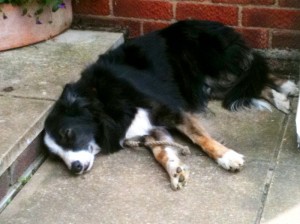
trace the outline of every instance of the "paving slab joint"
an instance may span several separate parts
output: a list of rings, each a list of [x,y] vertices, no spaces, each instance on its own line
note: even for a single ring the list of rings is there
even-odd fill
[[[290,115],[285,115],[283,120],[281,126],[279,133],[279,137],[275,146],[273,155],[272,156],[265,180],[264,186],[263,187],[261,201],[261,205],[259,209],[256,217],[255,224],[259,224],[263,215],[264,210],[265,206],[273,180],[275,172],[277,168],[279,155],[282,148],[283,142],[283,138],[287,132],[288,122],[291,117]]]

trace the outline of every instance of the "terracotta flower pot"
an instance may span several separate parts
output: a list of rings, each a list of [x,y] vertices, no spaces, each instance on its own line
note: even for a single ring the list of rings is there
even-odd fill
[[[72,9],[71,0],[64,0],[65,7],[58,10],[59,11],[54,12],[49,8],[44,8],[43,13],[39,17],[40,24],[35,21],[38,19],[34,16],[34,12],[38,9],[38,5],[34,4],[27,6],[28,14],[22,17],[22,8],[8,4],[0,4],[0,7],[7,17],[6,19],[0,17],[0,51],[24,46],[46,40],[52,37],[57,35],[65,30],[70,27],[72,20]]]

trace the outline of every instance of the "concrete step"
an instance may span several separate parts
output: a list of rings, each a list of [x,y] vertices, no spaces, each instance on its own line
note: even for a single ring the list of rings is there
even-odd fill
[[[51,40],[31,46],[0,53],[0,142],[1,146],[0,151],[0,212],[14,195],[27,180],[30,175],[41,163],[45,157],[41,142],[41,134],[43,127],[44,119],[54,102],[60,94],[65,83],[78,79],[81,70],[86,66],[97,59],[98,55],[119,44],[123,41],[123,35],[120,33],[115,33],[88,31],[69,30],[64,33]]]

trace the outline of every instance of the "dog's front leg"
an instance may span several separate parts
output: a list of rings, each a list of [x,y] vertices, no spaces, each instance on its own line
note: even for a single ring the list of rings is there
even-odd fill
[[[175,149],[169,146],[161,145],[148,146],[152,151],[155,158],[165,169],[169,175],[171,183],[171,188],[174,190],[178,190],[182,188],[186,185],[189,175],[189,171],[188,166],[182,163],[179,158]],[[144,139],[146,142],[157,141],[172,141],[172,138],[166,130],[161,128],[156,128],[151,131],[149,136],[148,134]]]
[[[189,138],[196,144],[202,148],[202,150],[208,154],[208,156],[215,160],[220,166],[227,170],[235,171],[241,169],[244,163],[243,155],[240,154],[231,149],[229,149],[209,136],[200,124],[199,119],[195,115],[188,113],[184,113],[181,124],[177,125],[177,129],[187,136]]]

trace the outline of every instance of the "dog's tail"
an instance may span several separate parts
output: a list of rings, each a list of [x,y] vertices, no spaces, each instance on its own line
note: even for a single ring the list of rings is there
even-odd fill
[[[244,64],[248,65],[243,67],[240,64],[240,69],[242,70],[242,74],[235,83],[234,85],[228,92],[225,96],[222,104],[224,108],[229,109],[227,110],[235,111],[242,107],[251,107],[253,106],[260,109],[271,109],[268,103],[263,101],[259,99],[263,88],[267,85],[268,79],[268,66],[266,60],[260,54],[255,52],[251,52],[251,53],[247,55]]]

